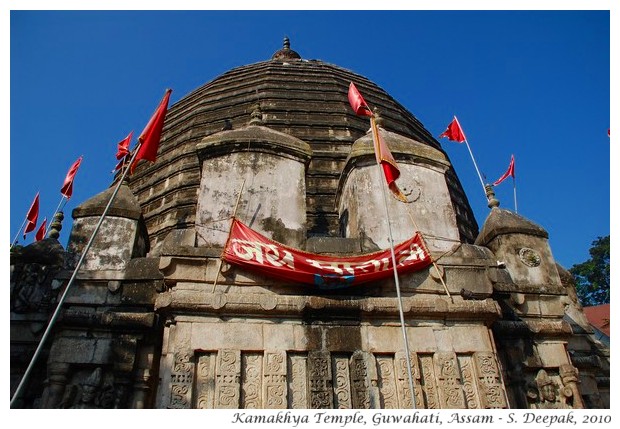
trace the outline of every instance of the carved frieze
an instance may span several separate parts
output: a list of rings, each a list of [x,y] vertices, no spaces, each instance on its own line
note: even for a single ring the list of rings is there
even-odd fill
[[[216,369],[216,380],[215,407],[229,409],[240,408],[240,389],[241,367],[241,354],[239,350],[232,350],[224,349],[218,351]]]
[[[441,408],[451,408],[449,409],[465,408],[465,400],[461,384],[461,377],[455,352],[436,352],[433,358],[435,366]]]
[[[188,352],[179,352],[174,354],[174,362],[171,377],[171,381],[170,400],[168,408],[191,408],[191,392],[193,381],[194,364],[192,360],[193,355]]]
[[[398,390],[400,401],[400,408],[412,408],[409,380],[408,363],[404,352],[397,352],[395,355],[395,368]],[[418,355],[414,352],[410,352],[410,359],[416,402],[416,409],[424,408],[424,398],[420,369],[418,359]]]
[[[440,409],[441,407],[439,400],[433,361],[433,355],[419,355],[422,378],[422,382],[423,390],[427,406],[430,409]]]
[[[308,354],[308,373],[310,400],[310,409],[333,408],[333,399],[332,376],[330,352],[322,350],[320,351],[310,351]]]
[[[348,409],[352,408],[351,391],[349,364],[349,360],[346,356],[338,355],[333,357],[334,390],[334,398],[335,402],[334,407],[341,409]]]
[[[264,408],[271,409],[282,409],[287,407],[287,383],[286,379],[287,371],[286,351],[266,351],[264,355],[263,380]]]
[[[308,404],[307,359],[305,355],[292,355],[290,354],[287,356],[288,360],[288,400],[289,408],[304,409],[309,408]]]
[[[380,408],[379,398],[379,394],[376,365],[373,355],[367,352],[356,350],[350,358],[350,364],[352,399],[353,407],[361,409]]]
[[[394,367],[394,361],[392,356],[376,356],[376,360],[378,373],[379,389],[381,396],[381,407],[387,409],[394,409],[399,408],[399,404]]]
[[[215,382],[216,353],[203,353],[198,356],[196,368],[196,387],[194,396],[195,398],[195,408],[202,409],[210,409],[214,408]]]
[[[493,353],[487,352],[476,352],[473,356],[475,362],[475,366],[478,379],[478,383],[482,408],[507,408],[507,401],[496,357]]]
[[[258,409],[263,408],[262,378],[263,368],[263,355],[259,353],[243,353],[241,357],[242,368],[241,389],[241,407],[248,409]],[[267,405],[265,408],[269,408]]]

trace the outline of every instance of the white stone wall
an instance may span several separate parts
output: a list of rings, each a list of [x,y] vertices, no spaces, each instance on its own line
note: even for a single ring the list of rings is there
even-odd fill
[[[227,238],[236,201],[244,179],[245,183],[236,216],[255,230],[272,239],[286,239],[285,244],[299,248],[305,235],[306,215],[305,180],[305,169],[304,164],[293,159],[265,153],[251,152],[235,152],[215,158],[208,159],[203,162],[201,180],[198,198],[196,220],[197,240],[199,246],[223,247]]]
[[[447,251],[459,240],[457,223],[443,171],[426,165],[419,165],[400,162],[399,167],[401,174],[397,184],[411,202],[404,204],[392,196],[385,183],[383,173],[376,164],[358,167],[351,170],[343,189],[343,195],[340,199],[339,213],[341,217],[346,209],[348,213],[348,223],[346,229],[346,237],[358,238],[362,231],[382,249],[389,248],[389,237],[384,200],[380,186],[385,186],[392,233],[395,244],[411,237],[416,228],[423,233],[430,250]]]

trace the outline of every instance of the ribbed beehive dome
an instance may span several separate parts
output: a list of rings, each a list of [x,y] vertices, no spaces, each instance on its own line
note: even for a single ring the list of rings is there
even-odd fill
[[[442,150],[438,142],[412,114],[381,88],[366,78],[349,70],[318,60],[306,60],[290,48],[289,40],[285,38],[284,47],[276,52],[269,60],[232,69],[188,94],[168,109],[156,164],[140,163],[129,185],[141,204],[152,247],[156,247],[172,229],[188,228],[194,226],[200,175],[200,165],[195,149],[203,138],[224,129],[246,126],[253,111],[260,108],[263,126],[291,135],[310,144],[313,154],[306,173],[308,236],[337,236],[339,232],[339,218],[334,204],[339,178],[352,144],[369,130],[368,118],[356,116],[349,105],[347,95],[349,83],[354,82],[370,106],[380,111],[385,129]],[[446,176],[461,237],[464,242],[474,242],[478,228],[469,204],[454,170],[450,169]]]

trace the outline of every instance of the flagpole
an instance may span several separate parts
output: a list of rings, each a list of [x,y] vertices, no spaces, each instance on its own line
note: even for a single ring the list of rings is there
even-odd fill
[[[517,203],[516,186],[516,179],[513,174],[513,187],[514,201],[515,213],[518,213],[517,208]]]
[[[461,127],[457,117],[455,115],[454,118],[456,121],[460,130],[463,135],[464,139],[472,160],[479,178],[483,189],[483,193],[484,193],[486,197],[486,190],[485,185],[478,167],[467,139]]]
[[[18,239],[27,221],[27,217],[26,217],[23,222],[10,247],[11,250],[17,242]]]
[[[236,203],[233,210],[232,217],[231,225],[229,229],[228,235],[225,244],[225,248],[230,237],[232,230],[232,224],[236,216],[242,193],[246,181],[245,177],[240,188],[237,198]],[[223,255],[221,255],[219,263],[218,268],[212,289],[212,293],[214,293],[216,288],[218,279],[223,263]]]
[[[45,343],[59,314],[63,304],[67,296],[69,290],[77,276],[77,274],[104,220],[125,178],[129,169],[125,169],[98,222],[78,261],[74,270],[59,300],[55,310],[48,324],[46,329],[41,338],[33,356],[10,402],[10,408],[14,405],[16,400],[19,398],[34,367],[35,362],[42,351]],[[139,151],[135,150],[129,165],[133,162]],[[136,148],[138,149],[142,143],[140,141]]]
[[[407,366],[412,405],[412,409],[416,409],[415,398],[415,392],[413,382],[412,366],[404,317],[401,293],[397,268],[397,264],[394,250],[394,246],[391,227],[386,193],[384,184],[380,186],[382,192],[388,229],[393,270],[399,308],[399,313],[404,344]],[[370,117],[372,131],[374,138],[374,144],[378,146],[378,131],[374,116]],[[377,163],[377,167],[379,172],[379,178],[381,178],[382,170],[380,163]]]

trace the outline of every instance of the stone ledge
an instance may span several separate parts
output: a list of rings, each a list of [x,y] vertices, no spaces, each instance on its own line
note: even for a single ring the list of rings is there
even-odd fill
[[[347,296],[341,297],[304,296],[252,294],[211,293],[206,290],[201,292],[195,291],[172,290],[161,294],[156,298],[155,307],[157,311],[188,312],[208,312],[212,314],[276,316],[281,315],[295,315],[301,317],[307,317],[313,314],[321,317],[346,318],[353,314],[367,318],[384,317],[399,317],[399,307],[397,298],[362,297],[352,298]],[[489,323],[500,317],[501,312],[497,303],[491,299],[472,301],[453,296],[452,301],[446,297],[437,294],[402,298],[403,311],[408,317],[418,319],[467,320],[483,320]]]

